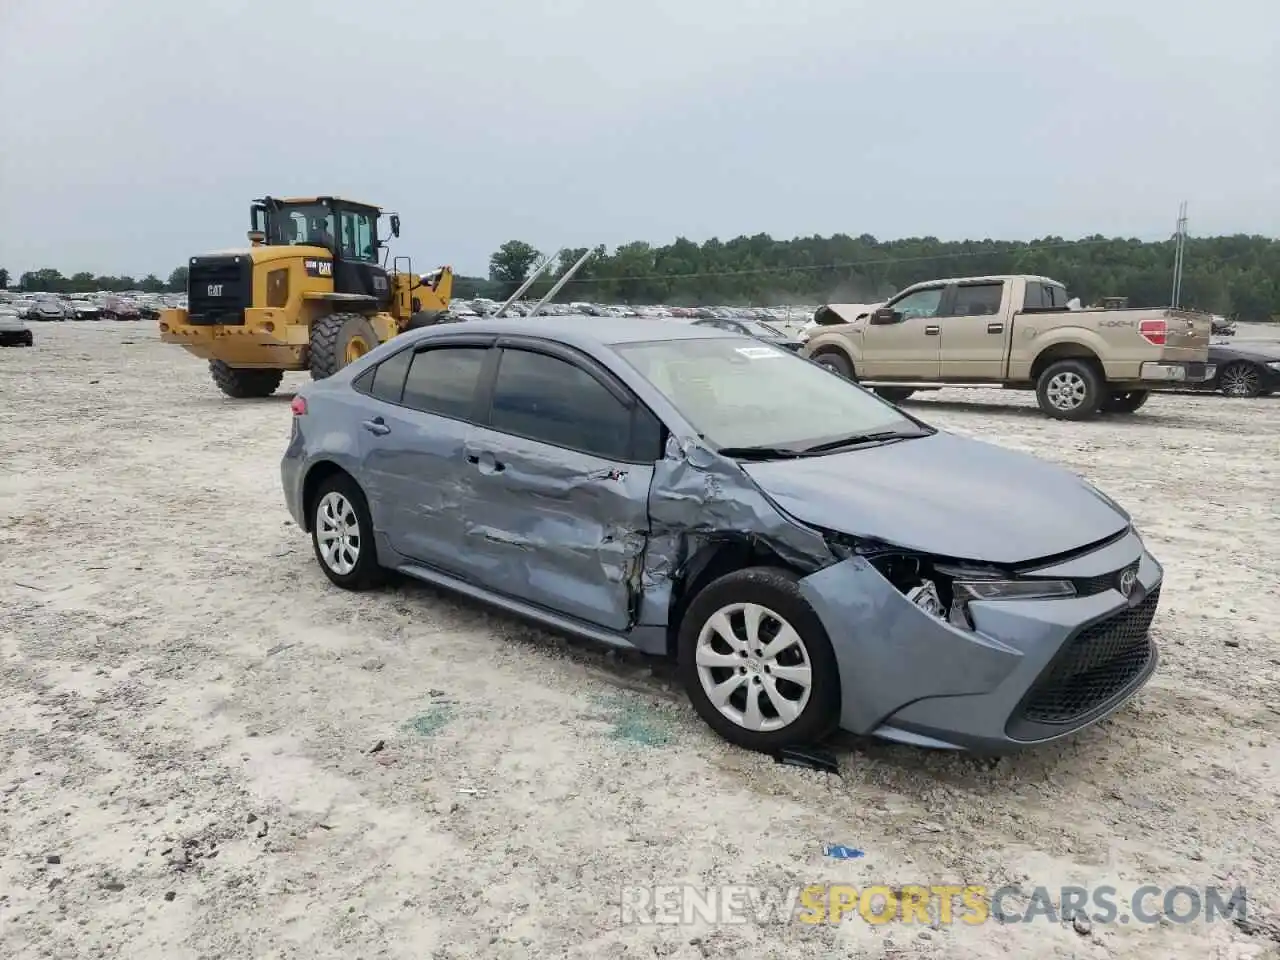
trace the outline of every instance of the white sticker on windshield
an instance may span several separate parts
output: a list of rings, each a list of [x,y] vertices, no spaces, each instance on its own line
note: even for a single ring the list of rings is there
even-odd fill
[[[736,352],[750,359],[767,359],[785,356],[783,352],[767,346],[755,346],[749,347],[735,348]]]

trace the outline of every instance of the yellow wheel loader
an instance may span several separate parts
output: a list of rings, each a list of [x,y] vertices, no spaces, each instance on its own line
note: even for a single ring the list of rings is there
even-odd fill
[[[213,380],[228,397],[268,397],[280,384],[284,371],[309,370],[313,379],[323,379],[406,329],[431,323],[448,310],[454,278],[447,265],[426,276],[415,274],[409,257],[395,256],[391,270],[386,269],[386,241],[377,231],[384,211],[373,205],[329,197],[279,199],[266,197],[252,203],[248,248],[193,257],[188,261],[187,308],[162,310],[158,320],[162,342],[179,344],[191,353],[208,361]],[[399,215],[387,214],[391,236],[399,237]]]

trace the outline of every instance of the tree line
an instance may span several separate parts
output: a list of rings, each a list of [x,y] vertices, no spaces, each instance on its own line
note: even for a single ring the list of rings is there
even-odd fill
[[[1134,307],[1166,306],[1172,297],[1174,242],[1089,236],[1075,241],[1052,236],[1023,243],[986,240],[944,241],[932,237],[891,240],[841,234],[780,240],[761,234],[724,241],[714,238],[700,244],[682,237],[662,247],[636,241],[609,250],[603,246],[552,252],[555,263],[529,290],[527,297],[541,299],[566,267],[589,254],[584,266],[563,288],[556,300],[612,303],[694,305],[770,305],[879,300],[915,282],[949,276],[1018,273],[1045,275],[1062,282],[1087,305],[1109,296],[1126,296]],[[1280,315],[1280,240],[1260,236],[1234,235],[1187,240],[1180,304],[1244,320],[1265,320]],[[505,298],[545,260],[545,254],[527,242],[514,240],[502,244],[490,257],[488,277],[456,276],[453,296]],[[21,274],[18,289],[66,293],[99,291],[185,292],[186,267],[178,267],[165,282],[153,274],[141,279],[75,273],[69,277],[52,268]],[[0,288],[8,284],[9,274],[0,268]]]
[[[120,276],[98,275],[82,271],[65,277],[58,269],[46,268],[22,273],[17,280],[16,289],[21,292],[77,293],[138,291],[148,293],[162,293],[167,292],[182,293],[186,292],[187,270],[185,266],[172,271],[167,281],[160,280],[156,275],[150,274],[140,279],[125,275]],[[9,287],[11,277],[8,270],[0,267],[0,290]]]
[[[1092,236],[1070,241],[1054,236],[1026,242],[984,240],[944,241],[930,237],[883,241],[869,235],[777,239],[760,234],[723,241],[714,238],[701,244],[682,238],[662,247],[638,241],[609,250],[597,246],[581,270],[565,286],[556,300],[691,305],[765,305],[878,301],[913,283],[942,277],[1001,274],[1036,274],[1059,280],[1086,305],[1110,296],[1126,296],[1134,307],[1168,306],[1172,298],[1174,241],[1150,241]],[[1280,314],[1280,241],[1268,237],[1240,235],[1187,239],[1179,304],[1245,320],[1265,320]],[[488,279],[462,278],[455,284],[455,296],[506,297],[545,257],[526,241],[508,241],[491,255]],[[529,297],[541,297],[563,269],[589,251],[581,248],[559,252],[556,264],[530,289]]]

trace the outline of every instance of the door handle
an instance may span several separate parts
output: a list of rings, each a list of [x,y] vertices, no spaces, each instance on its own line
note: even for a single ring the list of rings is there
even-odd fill
[[[925,335],[932,336],[940,335],[940,326],[936,325],[929,325],[924,328]]]
[[[999,334],[1003,332],[1004,328],[1003,323],[989,323],[987,326],[987,332],[990,334]]]
[[[383,436],[390,433],[390,427],[384,422],[383,418],[379,416],[362,422],[361,426],[372,434],[379,436]]]

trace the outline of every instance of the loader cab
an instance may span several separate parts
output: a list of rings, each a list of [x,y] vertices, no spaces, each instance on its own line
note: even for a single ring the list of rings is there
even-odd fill
[[[251,210],[251,238],[260,237],[264,245],[301,245],[322,247],[332,254],[332,274],[335,293],[370,298],[382,310],[391,304],[392,287],[388,273],[379,261],[383,243],[378,236],[378,223],[381,212],[378,207],[329,197],[281,200],[268,198],[255,202]],[[398,218],[393,217],[393,232],[398,234]]]

